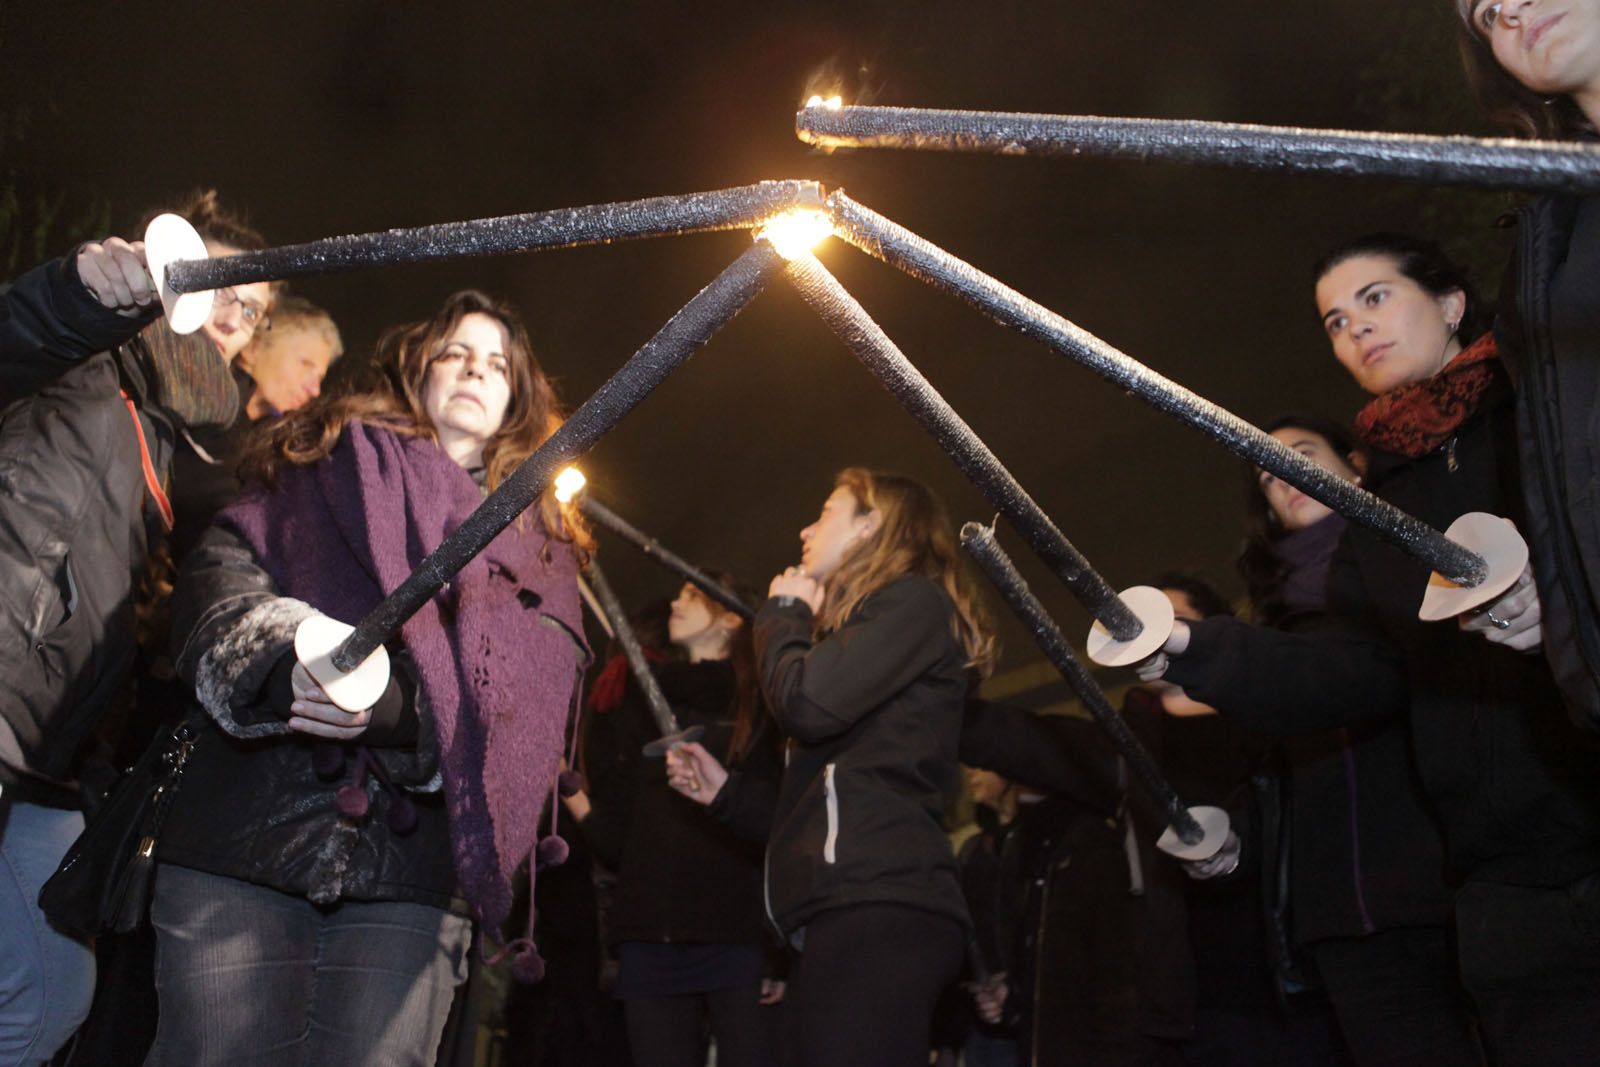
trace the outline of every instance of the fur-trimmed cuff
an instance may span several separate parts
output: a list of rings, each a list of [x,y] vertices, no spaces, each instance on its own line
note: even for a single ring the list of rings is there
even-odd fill
[[[295,633],[301,621],[319,612],[301,600],[280,597],[262,602],[241,617],[225,636],[203,655],[196,669],[196,691],[198,699],[224,732],[236,738],[249,739],[288,733],[286,718],[276,714],[259,721],[246,714],[251,721],[240,721],[239,712],[259,704],[265,694],[267,683],[278,660],[293,648]]]

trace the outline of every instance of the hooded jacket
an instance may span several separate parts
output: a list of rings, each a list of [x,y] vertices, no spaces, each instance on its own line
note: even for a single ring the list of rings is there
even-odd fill
[[[790,745],[769,840],[766,883],[769,918],[787,936],[823,910],[865,903],[889,903],[919,908],[969,924],[954,857],[942,826],[943,814],[958,785],[957,752],[968,680],[964,650],[952,632],[953,603],[938,585],[921,575],[904,575],[869,595],[839,629],[814,642],[811,610],[802,602],[770,598],[758,613],[753,634],[767,702]]]
[[[202,333],[192,340],[174,339],[161,324],[139,336],[159,313],[158,307],[131,318],[101,306],[82,286],[70,257],[48,263],[21,276],[0,298],[0,486],[0,710],[0,782],[9,794],[39,803],[72,808],[80,801],[68,784],[77,772],[86,744],[128,677],[136,645],[135,609],[138,582],[158,519],[146,482],[142,449],[158,479],[166,479],[176,432],[185,420],[164,394],[156,351],[183,348],[192,359],[209,357],[224,368]],[[214,407],[211,417],[231,421],[238,402],[229,383],[230,402]]]

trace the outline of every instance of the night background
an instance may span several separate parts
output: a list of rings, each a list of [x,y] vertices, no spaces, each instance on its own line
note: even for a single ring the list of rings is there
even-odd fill
[[[405,3],[115,4],[0,2],[0,278],[107,231],[132,235],[139,218],[196,187],[213,186],[274,243],[795,178],[819,179],[952,251],[1158,370],[1256,423],[1289,409],[1351,418],[1362,398],[1332,358],[1312,308],[1310,264],[1333,243],[1366,230],[1400,228],[1440,239],[1493,291],[1510,245],[1493,220],[1512,204],[1505,196],[1326,178],[1294,178],[1150,165],[878,151],[820,153],[794,138],[794,110],[811,91],[841,92],[847,102],[1194,119],[1417,132],[1490,133],[1471,105],[1455,51],[1453,5],[1386,0],[1040,3],[459,5],[455,10]],[[583,464],[600,499],[689,559],[731,568],[759,587],[798,556],[797,531],[814,517],[838,467],[856,464],[900,470],[930,482],[959,522],[992,516],[989,505],[787,286],[774,285],[603,441]],[[1165,568],[1198,570],[1235,595],[1243,477],[1234,457],[1059,356],[835,240],[819,254],[1114,586],[1132,585]],[[291,287],[334,313],[347,343],[346,374],[387,324],[428,316],[452,289],[473,285],[510,297],[524,312],[540,358],[574,408],[749,241],[731,233],[308,278]],[[677,580],[602,533],[606,570],[629,606],[675,589]],[[1000,538],[1073,640],[1080,641],[1088,618],[1008,530]],[[1006,627],[1006,666],[1037,658],[1020,626]]]

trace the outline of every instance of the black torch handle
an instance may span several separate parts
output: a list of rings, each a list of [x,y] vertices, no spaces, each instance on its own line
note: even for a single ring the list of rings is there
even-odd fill
[[[836,192],[829,199],[837,234],[863,251],[974,306],[998,322],[1017,330],[1070,358],[1166,414],[1180,419],[1251,463],[1298,488],[1350,520],[1367,527],[1461,586],[1478,586],[1488,574],[1484,558],[1449,539],[1436,529],[1330,472],[1235,415],[1148,368],[1097,337],[894,222]]]
[[[652,717],[663,736],[678,735],[682,732],[674,714],[652,670],[624,609],[596,560],[591,559],[586,568],[587,579],[611,626],[615,637],[622,649],[631,673],[644,695]]]
[[[167,267],[167,283],[176,293],[208,290],[257,281],[275,280],[400,264],[570,247],[621,240],[731,229],[754,229],[777,213],[799,207],[821,207],[822,186],[812,181],[774,181],[736,188],[351,235],[203,260],[176,261]]]
[[[1442,185],[1578,195],[1600,193],[1600,150],[1589,144],[1296,128],[1200,121],[858,106],[835,108],[812,106],[797,113],[796,130],[801,141],[829,147],[865,147],[1166,162],[1282,173],[1313,173]]]
[[[632,544],[647,556],[694,585],[708,596],[727,609],[738,614],[747,621],[754,618],[754,611],[733,593],[699,568],[670,551],[657,540],[645,534],[585,491],[577,500],[584,515]]]
[[[808,302],[887,390],[929,433],[1088,610],[1120,641],[1137,638],[1144,626],[1102,576],[1098,574],[980,438],[898,348],[858,302],[815,257],[808,253],[791,256],[788,275]]]
[[[1205,833],[1147,751],[1109,701],[1105,693],[1074,653],[1062,634],[996,540],[992,529],[970,521],[961,528],[961,544],[990,578],[1016,616],[1024,623],[1045,655],[1073,689],[1125,759],[1136,780],[1164,814],[1168,822],[1186,845],[1201,841]]]
[[[641,401],[751,301],[784,265],[782,257],[765,240],[757,241],[685,305],[514,472],[382,602],[367,614],[330,658],[339,671],[351,671],[384,642],[431,597],[544,492],[558,470],[588,451]]]

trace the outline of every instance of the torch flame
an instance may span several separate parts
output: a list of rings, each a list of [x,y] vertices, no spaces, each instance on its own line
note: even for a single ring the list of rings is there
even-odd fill
[[[586,483],[586,478],[576,466],[569,466],[561,471],[555,479],[554,488],[554,495],[561,504],[569,504],[579,492],[583,490]]]
[[[834,232],[833,221],[827,212],[815,209],[794,209],[770,219],[757,235],[757,239],[766,239],[785,259],[792,259],[813,249]]]
[[[836,110],[843,106],[841,95],[833,95],[825,98],[820,95],[811,95],[805,103],[806,108],[821,107]]]

